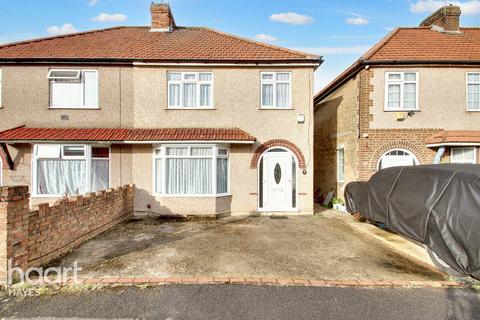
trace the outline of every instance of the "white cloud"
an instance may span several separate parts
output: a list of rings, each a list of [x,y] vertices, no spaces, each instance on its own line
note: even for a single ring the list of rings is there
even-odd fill
[[[49,35],[54,35],[52,36],[59,35],[73,33],[78,32],[78,30],[70,23],[66,23],[60,26],[51,26],[46,29],[46,30]]]
[[[410,5],[410,11],[414,13],[431,13],[445,5],[445,2],[440,0],[417,0],[417,2]],[[460,6],[463,14],[468,15],[473,15],[480,14],[480,0],[471,0],[467,1],[450,1],[447,3],[455,5]]]
[[[353,25],[366,25],[370,23],[370,21],[365,18],[361,17],[350,17],[352,18],[348,18],[344,21],[348,24]]]
[[[395,28],[387,26],[385,26],[384,29],[389,32],[393,31]]]
[[[260,40],[258,41],[273,43],[278,41],[278,38],[275,37],[271,35],[265,34],[257,34],[255,37],[255,39]]]
[[[125,14],[115,13],[117,14],[102,13],[97,16],[91,19],[92,21],[99,22],[120,22],[125,21],[127,20],[127,16]]]
[[[348,12],[352,17],[346,19],[345,21],[347,24],[360,26],[361,25],[366,25],[370,23],[366,16],[353,12]]]
[[[273,14],[269,17],[271,21],[281,22],[294,25],[304,25],[308,24],[313,23],[314,20],[315,19],[309,16],[292,12],[287,12],[289,13],[283,13]]]
[[[95,6],[97,4],[98,0],[88,0],[88,5],[91,6]]]
[[[372,47],[368,45],[359,45],[355,46],[333,47],[314,47],[294,48],[300,51],[318,55],[330,55],[353,54],[362,54],[369,50]]]

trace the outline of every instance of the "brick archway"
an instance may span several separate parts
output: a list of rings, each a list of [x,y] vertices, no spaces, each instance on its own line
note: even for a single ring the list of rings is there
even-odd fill
[[[254,169],[258,168],[258,163],[260,158],[263,153],[269,149],[276,147],[282,147],[287,149],[291,151],[297,157],[298,163],[300,169],[306,169],[305,157],[301,151],[296,145],[291,142],[287,140],[279,139],[274,139],[276,140],[271,140],[264,143],[257,148],[251,160],[251,168]]]
[[[403,141],[396,141],[385,144],[377,149],[373,154],[369,162],[369,172],[375,172],[379,169],[377,167],[380,159],[384,154],[391,150],[398,149],[403,149],[409,152],[414,155],[420,164],[424,164],[428,162],[428,157],[422,149],[415,145],[411,143]]]

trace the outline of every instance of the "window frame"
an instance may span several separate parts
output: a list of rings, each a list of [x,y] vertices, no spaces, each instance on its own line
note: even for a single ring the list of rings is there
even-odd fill
[[[478,153],[477,147],[452,147],[450,151],[450,163],[457,164],[477,164],[477,151]],[[453,150],[464,150],[466,149],[473,149],[473,162],[469,161],[463,161],[457,162],[459,161],[453,161]]]
[[[228,145],[218,144],[161,144],[152,146],[152,193],[154,197],[171,198],[200,198],[225,197],[231,195],[231,171],[230,148]],[[212,159],[212,191],[216,190],[210,194],[167,194],[163,192],[166,190],[166,171],[165,160],[171,158],[189,158],[196,159],[200,158],[205,159]],[[227,158],[227,193],[217,193],[217,159],[224,159]],[[156,159],[162,159],[161,174],[161,193],[157,192],[156,183],[157,174],[156,173]],[[191,156],[191,148],[212,148],[212,155],[205,155]],[[187,155],[166,155],[166,148],[188,148]],[[227,150],[227,155],[220,155],[218,152],[219,149],[223,149]],[[161,150],[159,154],[157,154],[157,150]]]
[[[260,74],[260,108],[267,110],[289,110],[293,109],[292,102],[292,71],[261,71]],[[289,99],[287,107],[277,107],[277,84],[289,84]],[[268,106],[264,105],[263,102],[264,84],[273,84],[273,106]],[[277,75],[282,73],[289,74],[289,81],[281,81],[277,80]],[[263,74],[273,74],[273,80],[263,80]]]
[[[97,69],[61,69],[51,68],[48,73],[47,78],[49,82],[49,104],[48,109],[58,109],[69,110],[82,109],[91,110],[100,109],[99,104],[99,98],[100,94],[99,85],[99,73]],[[83,85],[83,105],[81,106],[61,107],[53,106],[53,91],[52,84],[55,82],[59,82],[71,80],[75,80],[78,79]],[[95,72],[96,76],[96,83],[95,83],[97,90],[97,97],[95,106],[89,106],[85,104],[85,87],[84,76],[86,72]],[[63,77],[51,78],[50,75],[52,71],[79,71],[81,75],[77,78]]]
[[[476,82],[473,82],[469,81],[469,75],[475,74],[480,76],[480,71],[476,71],[478,72],[467,72],[466,75],[466,111],[469,112],[480,112],[480,106],[479,104],[479,108],[475,110],[476,109],[469,109],[469,88],[468,90],[469,84],[478,84],[480,87],[480,81]],[[479,101],[480,99],[480,93],[479,95]],[[1,102],[0,104],[1,106]]]
[[[419,103],[419,95],[420,81],[419,72],[411,71],[389,71],[385,72],[384,91],[384,112],[399,112],[418,111],[420,110]],[[404,87],[406,83],[410,84],[414,83],[416,87],[416,108],[404,108]],[[396,84],[400,85],[400,105],[398,108],[388,107],[388,101],[389,85],[393,85],[391,84]],[[416,75],[416,81],[405,81],[405,75],[410,73]],[[401,80],[389,80],[389,75],[400,74],[401,76]]]
[[[339,147],[341,148],[337,148],[336,153],[336,160],[337,168],[336,172],[337,182],[339,183],[343,183],[345,180],[345,148],[343,147]],[[339,163],[339,159],[340,151],[342,154],[342,167],[340,167]],[[340,168],[342,168],[342,173],[343,177],[341,179],[340,174]]]
[[[91,151],[93,147],[101,147],[109,149],[109,155],[108,159],[109,163],[109,189],[112,185],[112,173],[111,169],[112,163],[111,146],[103,144],[49,144],[41,143],[39,144],[34,144],[32,147],[33,150],[31,160],[32,179],[32,184],[31,191],[32,197],[39,198],[59,198],[65,196],[62,194],[38,194],[38,183],[37,179],[38,169],[38,161],[43,159],[48,160],[56,159],[73,160],[86,160],[86,179],[87,189],[90,188],[91,182],[91,162],[93,158]],[[37,151],[38,147],[45,145],[60,145],[60,154],[58,158],[54,158],[42,157],[37,156]],[[63,151],[65,146],[83,146],[85,149],[85,155],[81,157],[70,156],[64,157]],[[98,158],[101,159],[107,160],[107,158]],[[96,192],[91,190],[87,192]]]
[[[214,96],[214,71],[183,71],[169,70],[166,72],[167,88],[167,109],[176,110],[208,110],[215,109]],[[196,107],[184,107],[184,83],[195,83],[197,88],[196,93]],[[180,106],[170,106],[170,84],[176,84],[180,85]],[[201,96],[201,92],[200,88],[202,84],[210,84],[210,93],[211,97],[210,101],[210,105],[206,106],[200,106]],[[211,81],[200,81],[200,74],[204,74],[203,73],[211,75]],[[180,80],[169,80],[169,74],[180,74]],[[185,75],[189,74],[195,74],[195,80],[185,79]]]

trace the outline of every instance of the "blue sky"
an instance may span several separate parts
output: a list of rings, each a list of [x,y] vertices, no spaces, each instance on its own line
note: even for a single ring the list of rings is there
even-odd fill
[[[315,83],[315,91],[319,90],[347,67],[371,46],[381,39],[393,28],[399,26],[416,26],[426,16],[445,2],[441,0],[358,0],[333,1],[311,0],[170,0],[177,25],[194,26],[206,26],[245,37],[268,42],[281,46],[306,51],[324,56],[325,62],[316,72]],[[0,43],[9,42],[55,34],[103,28],[118,25],[148,25],[150,21],[149,10],[150,0],[0,0]],[[480,26],[480,0],[468,0],[466,1],[449,1],[461,5],[463,11],[462,26]]]

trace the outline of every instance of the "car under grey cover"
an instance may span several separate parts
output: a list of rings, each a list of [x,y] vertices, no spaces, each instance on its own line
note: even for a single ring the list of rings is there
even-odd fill
[[[345,191],[346,206],[349,213],[359,213],[369,220],[385,224],[389,229],[426,245],[447,264],[456,271],[462,274],[480,278],[480,166],[464,164],[441,164],[433,165],[389,168],[378,172],[367,182],[352,182],[347,185]]]

